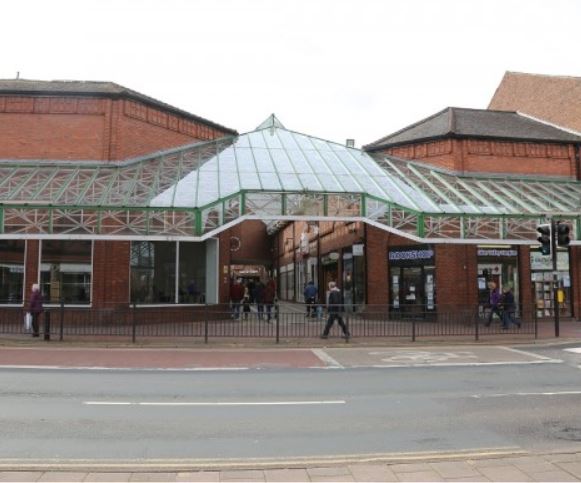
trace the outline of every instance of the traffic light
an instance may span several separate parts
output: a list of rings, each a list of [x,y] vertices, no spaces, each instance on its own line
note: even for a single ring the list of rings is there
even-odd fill
[[[556,226],[557,236],[557,245],[563,247],[567,247],[570,242],[569,232],[570,234],[570,228],[568,224],[561,222],[557,222],[557,228]]]
[[[541,233],[537,239],[541,245],[540,252],[544,255],[551,255],[552,241],[551,224],[542,224],[537,227],[537,232]]]

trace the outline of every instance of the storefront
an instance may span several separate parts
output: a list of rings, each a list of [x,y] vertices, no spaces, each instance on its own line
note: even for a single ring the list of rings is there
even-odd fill
[[[534,302],[536,309],[536,315],[540,318],[554,316],[554,297],[555,285],[553,273],[553,264],[551,255],[542,255],[540,252],[531,250],[530,256],[531,270],[531,277],[534,293]],[[567,317],[572,316],[571,305],[571,281],[569,255],[568,249],[561,248],[557,253],[557,278],[558,288],[562,297],[559,301],[560,315]]]
[[[482,317],[489,304],[490,292],[488,285],[492,281],[501,293],[509,286],[512,290],[517,307],[520,299],[519,294],[518,263],[518,250],[510,246],[493,247],[483,246],[479,246],[477,250],[477,273],[479,313]]]
[[[390,249],[388,255],[388,271],[391,282],[390,310],[394,313],[414,317],[425,317],[435,313],[436,309],[435,251],[432,245],[421,245],[419,246]]]

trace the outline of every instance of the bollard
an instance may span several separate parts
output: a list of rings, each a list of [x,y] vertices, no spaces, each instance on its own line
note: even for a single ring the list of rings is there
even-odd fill
[[[64,333],[64,299],[61,298],[60,305],[60,322],[59,337],[59,341],[63,341]]]
[[[51,315],[50,311],[46,311],[44,315],[44,340],[49,341],[50,339],[50,315]]]
[[[208,344],[208,305],[206,301],[205,305],[204,318],[204,340],[205,344]]]
[[[136,343],[136,302],[133,303],[132,318],[132,343]]]

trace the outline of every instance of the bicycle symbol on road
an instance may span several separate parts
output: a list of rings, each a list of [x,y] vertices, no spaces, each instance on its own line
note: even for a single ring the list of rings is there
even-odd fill
[[[409,351],[403,352],[383,351],[378,351],[376,352],[370,352],[369,355],[381,357],[381,361],[386,363],[409,364],[428,364],[450,362],[456,362],[468,360],[473,360],[479,358],[472,352],[467,351],[451,352]]]

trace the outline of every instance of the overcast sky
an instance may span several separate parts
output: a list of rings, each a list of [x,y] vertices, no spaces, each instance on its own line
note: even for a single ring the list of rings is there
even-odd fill
[[[353,137],[359,147],[449,106],[486,108],[505,70],[562,75],[581,76],[579,24],[581,20],[581,1],[571,0],[384,0],[154,0],[42,1],[21,0],[2,3],[0,78],[14,78],[19,70],[21,78],[48,80],[59,79],[112,81],[244,133],[253,129],[273,111],[287,128],[340,142]]]

